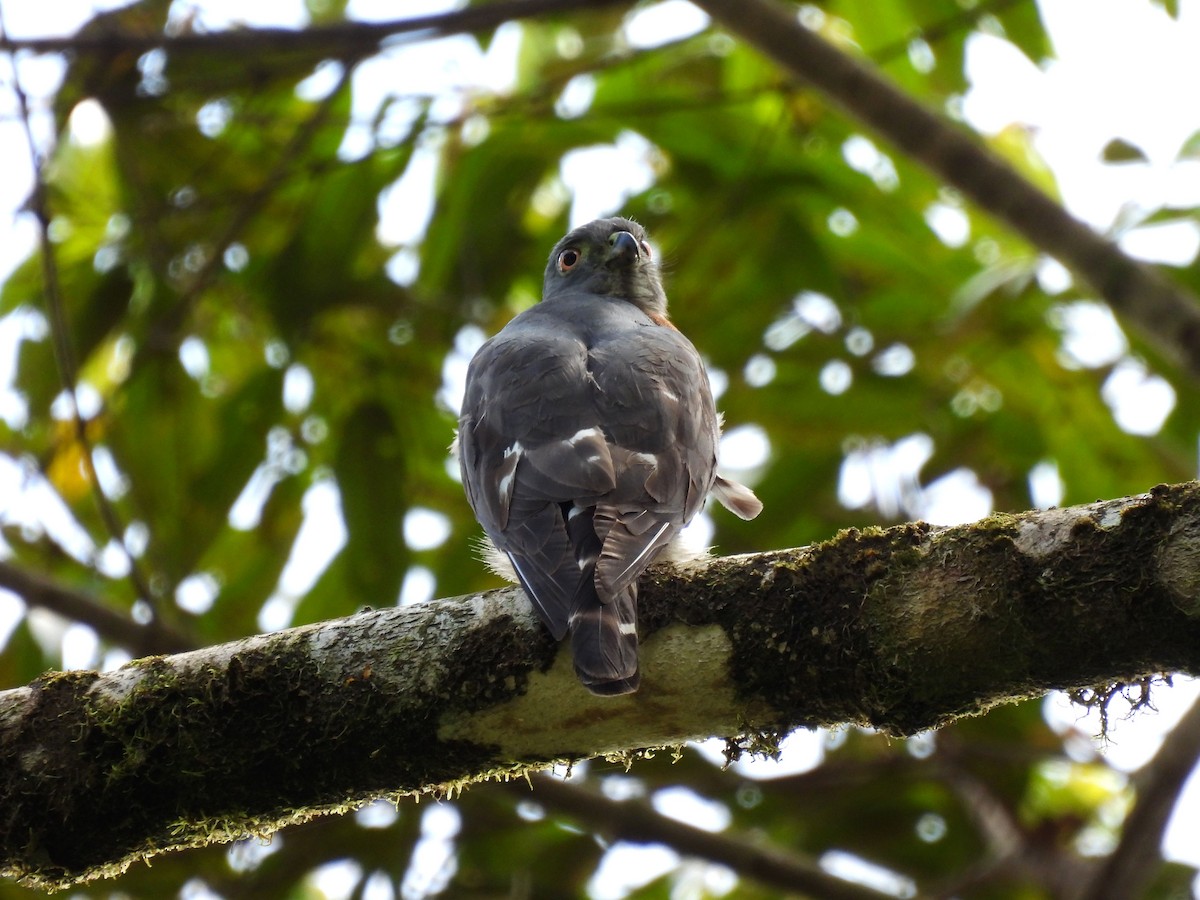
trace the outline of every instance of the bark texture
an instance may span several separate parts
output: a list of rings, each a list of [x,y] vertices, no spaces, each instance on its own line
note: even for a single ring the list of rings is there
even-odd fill
[[[634,696],[593,698],[574,679],[568,654],[537,624],[522,593],[513,589],[376,611],[178,655],[138,660],[112,673],[58,672],[0,696],[0,872],[55,887],[116,872],[157,852],[270,831],[287,823],[353,807],[373,797],[456,791],[473,780],[518,775],[556,760],[620,753],[718,735],[750,749],[769,749],[776,737],[797,727],[856,722],[903,736],[1050,689],[1116,684],[1163,672],[1200,672],[1200,485],[1188,484],[1074,508],[992,516],[971,526],[937,529],[920,523],[848,532],[809,548],[718,559],[684,570],[657,569],[643,581],[640,622],[643,639],[643,686]]]

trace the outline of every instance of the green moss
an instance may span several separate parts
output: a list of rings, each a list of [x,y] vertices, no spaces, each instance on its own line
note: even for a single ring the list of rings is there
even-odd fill
[[[716,623],[726,630],[733,647],[731,674],[748,707],[758,700],[777,712],[779,728],[856,722],[904,736],[1049,690],[1113,683],[1112,673],[1127,673],[1124,684],[1158,671],[1189,668],[1191,650],[1200,639],[1197,596],[1192,529],[1185,527],[1172,539],[1172,529],[1200,516],[1200,495],[1188,485],[1160,488],[1120,508],[1107,505],[1028,515],[995,514],[969,526],[936,530],[919,523],[888,529],[849,529],[814,547],[728,562],[717,561],[702,579],[652,582],[643,607],[653,628],[678,620],[694,626]],[[1043,528],[1046,540],[1029,543],[1029,527]]]
[[[453,794],[474,781],[518,776],[540,764],[497,765],[494,748],[436,738],[436,719],[447,707],[483,705],[520,689],[530,657],[515,644],[515,629],[503,622],[464,633],[463,646],[447,648],[451,666],[437,690],[402,698],[391,695],[368,663],[346,674],[323,672],[306,636],[281,636],[260,648],[237,651],[225,667],[180,668],[164,657],[139,660],[125,671],[136,680],[114,680],[112,691],[91,690],[99,677],[94,673],[58,673],[38,681],[39,708],[26,733],[38,737],[40,778],[21,786],[19,770],[7,773],[6,795],[16,799],[7,829],[34,836],[39,845],[4,863],[8,871],[39,887],[63,887],[81,880],[111,876],[158,852],[266,833],[319,815],[344,813],[379,795]]]

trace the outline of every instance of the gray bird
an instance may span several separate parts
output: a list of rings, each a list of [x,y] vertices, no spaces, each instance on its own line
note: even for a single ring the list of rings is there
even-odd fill
[[[670,322],[658,268],[640,225],[620,217],[594,221],[570,232],[553,248],[545,273],[542,302],[517,316],[478,350],[469,367],[457,441],[463,484],[476,517],[498,552],[498,571],[506,560],[555,640],[570,632],[575,671],[591,692],[609,696],[633,692],[639,685],[636,601],[639,577],[701,508],[709,492],[743,520],[755,517],[763,507],[750,489],[716,474],[720,421],[702,361],[694,346]]]

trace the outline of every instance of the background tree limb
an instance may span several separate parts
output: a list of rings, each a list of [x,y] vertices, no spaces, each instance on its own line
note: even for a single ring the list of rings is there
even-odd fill
[[[1188,291],[1149,266],[1136,261],[1074,217],[979,142],[890,83],[869,65],[839,50],[799,22],[794,10],[771,0],[696,0],[712,17],[798,77],[824,93],[850,115],[892,142],[902,151],[1014,229],[1041,250],[1058,259],[1089,283],[1120,315],[1171,360],[1185,368],[1193,377],[1200,376],[1200,303]]]
[[[159,619],[153,619],[149,624],[143,625],[85,593],[67,587],[39,574],[25,570],[8,562],[0,561],[0,586],[19,596],[28,606],[46,609],[69,620],[86,623],[105,639],[138,655],[169,652],[178,652],[194,648],[195,642]]]
[[[323,56],[344,59],[353,59],[372,54],[389,38],[416,33],[426,36],[481,31],[497,27],[505,22],[580,10],[591,10],[628,4],[629,0],[504,0],[447,12],[380,22],[345,22],[302,29],[280,28],[235,29],[216,33],[186,32],[174,35],[121,33],[98,31],[67,37],[47,37],[5,40],[0,45],[11,52],[24,50],[38,53],[139,54],[158,48],[173,54],[194,52],[235,54],[273,52],[305,52],[317,59]]]
[[[20,71],[13,60],[13,90],[17,100],[25,142],[33,168],[34,185],[27,204],[37,222],[38,243],[44,290],[44,305],[51,331],[55,363],[64,394],[70,398],[70,416],[75,439],[80,448],[80,457],[88,479],[93,488],[91,492],[100,518],[110,538],[123,549],[128,569],[128,577],[137,594],[157,620],[161,615],[158,599],[152,591],[141,561],[125,547],[123,536],[126,527],[113,504],[100,486],[93,445],[87,430],[87,424],[79,409],[78,386],[78,363],[71,343],[60,276],[50,236],[51,213],[48,205],[44,169],[46,161],[40,152],[31,122],[29,100],[21,84]],[[8,47],[8,31],[0,13],[0,46]]]
[[[1143,895],[1157,868],[1161,844],[1170,816],[1185,782],[1193,770],[1200,752],[1200,703],[1196,703],[1167,737],[1155,757],[1134,775],[1134,783],[1137,790],[1137,802],[1123,824],[1121,841],[1080,895],[1088,900],[1116,900]]]
[[[518,781],[506,787],[512,796],[529,800],[584,824],[615,840],[638,842],[660,842],[684,854],[728,866],[739,874],[767,886],[819,900],[881,900],[892,895],[849,882],[825,872],[813,861],[769,845],[742,837],[714,833],[661,815],[642,800],[614,801],[593,790],[569,784],[550,776],[540,775],[531,779],[531,789]]]

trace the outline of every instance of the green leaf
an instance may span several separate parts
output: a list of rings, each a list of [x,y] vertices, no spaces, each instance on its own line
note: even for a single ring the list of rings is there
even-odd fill
[[[1101,158],[1108,163],[1125,163],[1134,162],[1145,163],[1150,162],[1142,149],[1122,138],[1113,138],[1106,144],[1101,153]]]
[[[1200,159],[1200,130],[1190,136],[1183,144],[1177,154],[1177,158],[1179,161]]]

